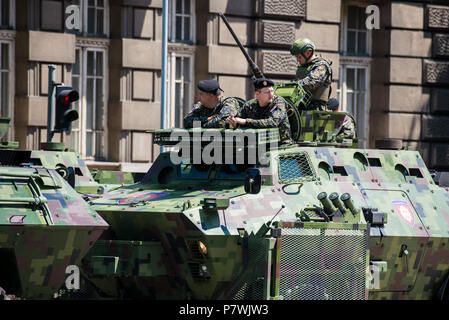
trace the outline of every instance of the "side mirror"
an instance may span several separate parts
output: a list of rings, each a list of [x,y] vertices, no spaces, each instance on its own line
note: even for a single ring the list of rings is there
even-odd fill
[[[258,169],[251,168],[246,170],[244,186],[246,194],[247,193],[253,194],[257,194],[260,192],[262,181],[260,170]]]

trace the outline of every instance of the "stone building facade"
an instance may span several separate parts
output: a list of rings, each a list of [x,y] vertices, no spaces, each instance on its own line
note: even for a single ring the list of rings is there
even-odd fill
[[[252,99],[253,91],[250,81],[250,68],[218,14],[223,11],[243,44],[266,76],[278,81],[292,79],[296,69],[296,62],[287,49],[298,37],[309,37],[316,43],[318,53],[332,62],[333,72],[332,96],[339,98],[343,110],[353,113],[357,120],[361,147],[374,147],[375,139],[394,138],[403,140],[405,145],[420,151],[428,165],[435,168],[449,168],[449,70],[449,3],[444,1],[330,0],[169,0],[169,21],[168,101],[165,127],[180,126],[182,117],[196,100],[196,84],[200,79],[213,78],[218,79],[225,95]],[[11,116],[13,125],[7,138],[19,141],[22,148],[37,148],[46,138],[48,75],[48,64],[57,65],[56,80],[79,89],[81,99],[76,104],[81,118],[74,123],[71,134],[56,135],[53,141],[63,141],[93,163],[105,162],[122,169],[146,169],[159,153],[159,146],[153,146],[147,130],[161,127],[161,105],[162,0],[0,0],[0,68],[1,116]],[[373,5],[378,9],[379,29],[367,29],[365,20],[375,18],[375,11],[365,11]],[[79,26],[75,23],[79,12]]]

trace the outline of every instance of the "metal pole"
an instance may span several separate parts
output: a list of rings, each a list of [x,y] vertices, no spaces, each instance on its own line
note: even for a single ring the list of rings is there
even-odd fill
[[[53,137],[53,133],[55,122],[55,90],[54,86],[55,82],[55,74],[56,66],[54,65],[49,65],[48,68],[48,99],[47,122],[47,143],[51,143]]]
[[[163,26],[162,27],[162,56],[161,85],[161,129],[165,129],[166,127],[167,100],[167,60],[168,52],[167,48],[168,38],[168,0],[163,0],[162,17]],[[162,145],[160,151],[164,153],[164,148]]]

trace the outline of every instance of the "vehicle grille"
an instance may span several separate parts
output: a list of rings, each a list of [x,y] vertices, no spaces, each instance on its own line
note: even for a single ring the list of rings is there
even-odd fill
[[[316,179],[316,175],[311,165],[307,153],[299,152],[301,153],[279,155],[278,159],[279,167],[279,181],[281,184],[296,183],[306,181],[311,181]]]
[[[354,229],[334,229],[328,228],[329,224],[326,224],[326,228],[282,228],[282,233],[280,249],[279,275],[280,279],[279,298],[286,300],[344,300],[348,299],[363,300],[366,296],[366,279],[368,234],[366,230],[355,229],[353,225],[347,225]]]

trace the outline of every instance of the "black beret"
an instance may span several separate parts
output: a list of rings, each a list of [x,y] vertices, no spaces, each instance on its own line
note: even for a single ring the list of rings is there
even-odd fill
[[[217,94],[219,90],[224,91],[219,87],[219,83],[215,80],[211,79],[212,80],[202,80],[198,82],[197,86],[201,91],[209,93]]]
[[[260,88],[270,87],[274,86],[274,82],[271,80],[264,78],[259,78],[255,80],[254,79],[254,84],[255,90],[262,89]]]
[[[332,111],[337,111],[337,110],[339,107],[339,101],[336,99],[335,98],[331,98],[331,100],[330,98],[326,104],[328,109]]]

